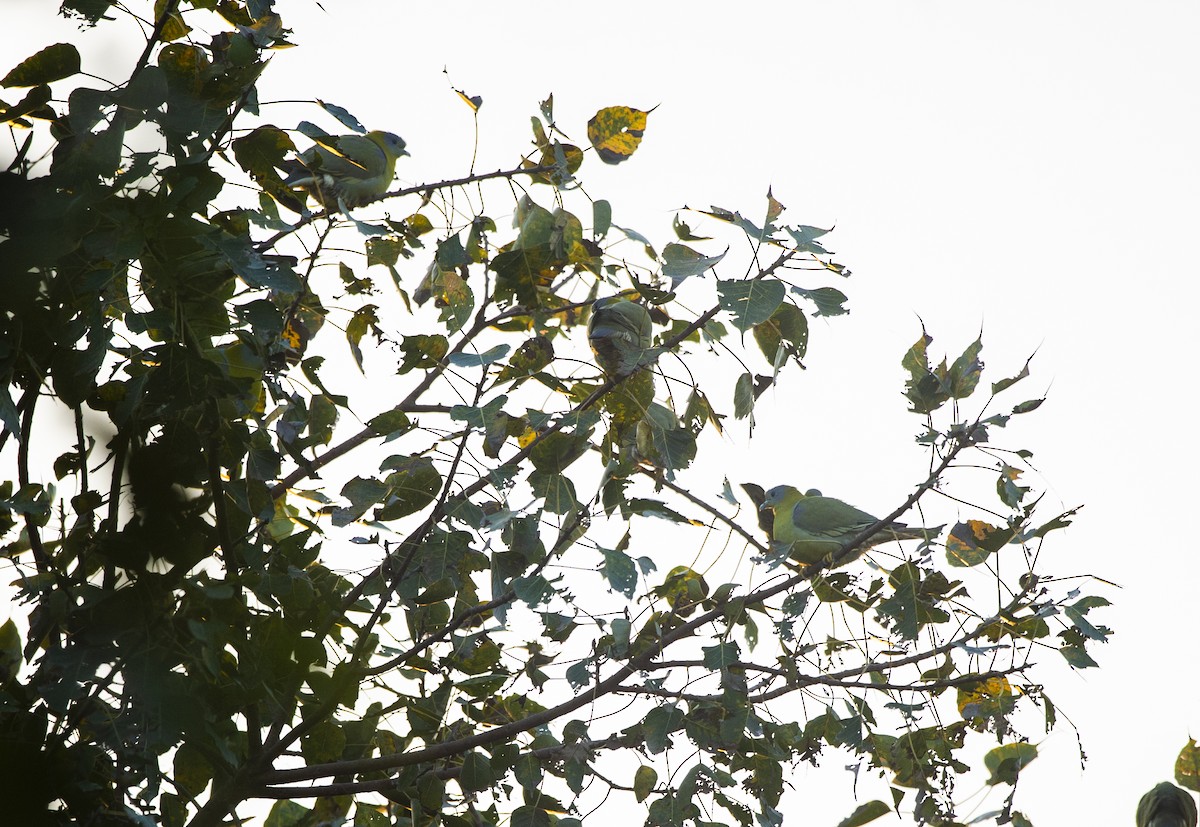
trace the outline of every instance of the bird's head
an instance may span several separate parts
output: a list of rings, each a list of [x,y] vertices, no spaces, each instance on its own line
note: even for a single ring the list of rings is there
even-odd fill
[[[399,136],[393,133],[384,131],[374,130],[366,136],[375,143],[388,154],[393,157],[406,156],[410,154],[406,151],[406,142]]]
[[[773,510],[779,507],[793,505],[803,498],[821,496],[821,492],[816,489],[810,489],[803,493],[795,487],[790,485],[780,485],[767,490],[763,500],[759,507],[760,511]]]
[[[764,498],[760,506],[760,510],[764,511],[768,510],[772,511],[788,501],[795,501],[803,496],[794,486],[786,485],[779,485],[767,490]]]

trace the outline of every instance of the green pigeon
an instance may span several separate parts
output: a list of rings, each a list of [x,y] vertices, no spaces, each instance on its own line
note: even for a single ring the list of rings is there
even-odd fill
[[[1136,813],[1137,827],[1197,827],[1197,806],[1192,796],[1185,790],[1169,782],[1161,782],[1140,798]]]
[[[284,182],[287,187],[303,189],[327,209],[338,208],[345,213],[348,208],[362,205],[385,193],[393,180],[397,158],[407,154],[405,141],[393,133],[374,130],[363,135],[355,134],[315,138],[315,145],[285,164],[288,175]]]
[[[643,361],[645,352],[652,347],[652,322],[649,312],[641,304],[618,297],[609,297],[593,302],[591,316],[588,323],[589,342],[598,364],[610,379],[621,378],[633,372]]]
[[[823,563],[842,551],[847,543],[878,521],[876,517],[837,499],[823,496],[820,491],[811,488],[806,494],[789,485],[780,485],[766,491],[760,509],[774,511],[771,535],[775,543],[791,546],[789,556],[795,561],[809,565]],[[871,547],[888,541],[910,539],[924,539],[935,536],[940,532],[940,528],[909,527],[901,523],[892,523],[882,527],[858,546],[851,556],[838,561],[838,565],[849,563]]]

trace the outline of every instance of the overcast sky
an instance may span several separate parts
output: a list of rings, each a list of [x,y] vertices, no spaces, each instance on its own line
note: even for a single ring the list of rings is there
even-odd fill
[[[641,150],[620,169],[583,168],[588,191],[613,200],[617,221],[666,242],[677,207],[717,205],[759,217],[769,185],[793,222],[836,227],[829,244],[854,275],[840,287],[852,297],[850,316],[814,324],[808,371],[762,404],[754,443],[731,442],[721,463],[771,485],[805,468],[801,487],[815,486],[881,514],[917,483],[922,458],[910,441],[918,423],[904,412],[900,358],[924,325],[952,358],[982,330],[991,381],[1014,373],[1036,348],[1027,397],[1049,392],[1049,401],[1006,441],[1030,449],[1054,505],[1086,505],[1073,527],[1055,537],[1043,565],[1049,574],[1094,573],[1123,586],[1080,585],[1115,602],[1098,619],[1118,632],[1096,655],[1103,668],[1072,674],[1052,650],[1040,657],[1048,693],[1079,728],[1089,768],[1081,773],[1075,735],[1065,723],[1040,745],[1042,757],[1022,779],[1019,806],[1037,824],[1130,824],[1139,795],[1170,774],[1178,748],[1200,731],[1195,608],[1200,580],[1196,535],[1198,453],[1194,431],[1198,300],[1196,227],[1200,217],[1200,6],[1186,2],[648,3],[641,4],[336,2],[278,4],[300,47],[277,54],[259,97],[320,97],[348,108],[366,125],[403,134],[413,155],[397,171],[404,183],[461,175],[476,141],[470,112],[449,90],[450,83],[482,98],[478,170],[509,166],[528,140],[529,117],[552,91],[562,127],[581,145],[587,117],[603,105],[655,106]],[[47,17],[48,0],[2,0],[17,24],[0,27],[3,71],[47,40],[80,37]],[[805,809],[788,813],[792,824],[833,823],[848,812],[849,778],[836,767],[840,786],[799,786]],[[92,37],[92,72],[108,53],[101,35]]]

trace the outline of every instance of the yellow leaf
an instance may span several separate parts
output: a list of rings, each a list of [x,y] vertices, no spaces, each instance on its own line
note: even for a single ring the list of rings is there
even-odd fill
[[[958,690],[957,705],[959,712],[965,720],[1003,716],[1014,708],[1016,700],[1013,688],[1007,679],[1001,676],[991,678],[969,686],[962,687]]]
[[[615,106],[602,109],[588,122],[588,138],[602,161],[608,164],[617,164],[627,160],[640,145],[649,112],[623,106]]]

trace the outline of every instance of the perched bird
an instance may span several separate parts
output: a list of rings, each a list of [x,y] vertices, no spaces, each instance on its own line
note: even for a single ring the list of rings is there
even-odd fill
[[[841,552],[850,541],[879,520],[875,517],[840,500],[824,496],[814,488],[803,494],[793,486],[781,485],[768,490],[759,509],[773,511],[772,536],[775,543],[791,546],[789,556],[798,562],[810,565],[820,563]],[[936,536],[940,528],[909,527],[901,523],[892,523],[882,527],[860,544],[851,556],[838,561],[838,566],[850,562],[875,545],[894,540],[921,539]]]
[[[1197,805],[1192,796],[1185,790],[1169,782],[1161,782],[1140,798],[1136,813],[1137,827],[1197,827]]]
[[[621,378],[631,373],[641,364],[646,352],[652,345],[652,321],[648,310],[638,303],[617,297],[608,297],[594,302],[588,325],[589,342],[598,364],[610,379]]]
[[[407,154],[405,141],[393,133],[374,130],[363,135],[353,134],[317,138],[314,146],[286,163],[287,178],[283,181],[287,187],[305,190],[327,209],[338,208],[345,213],[349,207],[359,206],[384,193],[393,180],[397,158]]]

